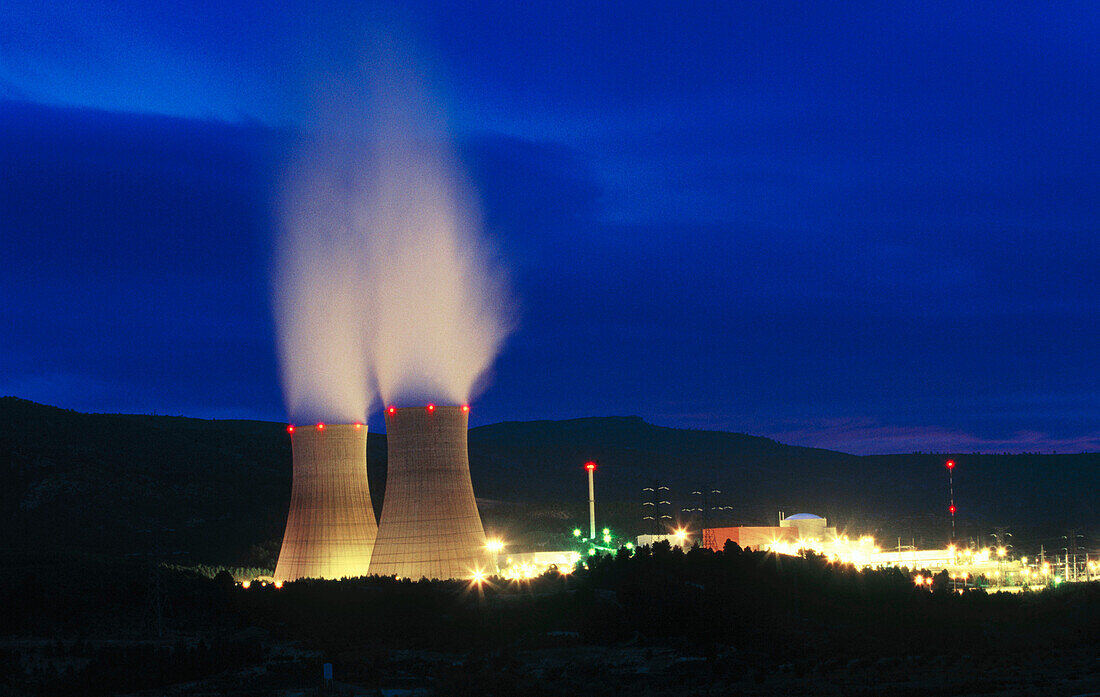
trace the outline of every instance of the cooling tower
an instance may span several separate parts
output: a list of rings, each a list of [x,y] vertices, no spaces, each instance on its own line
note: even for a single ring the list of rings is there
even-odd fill
[[[387,408],[385,413],[388,445],[388,473],[382,513],[370,569],[371,574],[404,578],[470,578],[475,572],[496,573],[495,563],[486,548],[486,539],[472,489],[467,447],[468,407],[431,406],[414,408]]]
[[[289,515],[275,574],[276,581],[304,578],[337,578],[368,575],[377,528],[369,492],[366,464],[367,427],[363,424],[343,425],[318,424],[314,426],[288,427],[292,439],[293,479]]]

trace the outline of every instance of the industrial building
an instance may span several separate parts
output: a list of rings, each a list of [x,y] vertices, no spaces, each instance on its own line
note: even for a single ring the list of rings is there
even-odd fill
[[[647,546],[652,546],[659,542],[668,542],[671,547],[678,547],[685,550],[690,549],[695,543],[694,538],[685,530],[678,530],[669,534],[644,534],[636,537],[636,543],[638,547]]]
[[[799,540],[818,539],[833,539],[837,537],[835,527],[829,527],[825,518],[810,513],[801,513],[782,518],[778,526],[742,526],[705,529],[703,535],[703,545],[717,551],[723,549],[728,540],[744,549],[763,550],[769,549],[778,542],[786,542],[795,543]]]
[[[703,544],[714,551],[723,549],[727,541],[732,541],[744,549],[794,555],[810,551],[834,561],[872,568],[895,567],[933,572],[947,571],[951,579],[961,584],[980,577],[998,586],[1010,584],[1018,587],[1035,583],[1052,574],[1049,564],[1033,571],[1028,567],[1026,558],[1015,560],[1006,558],[1005,549],[958,549],[953,544],[941,549],[918,550],[914,548],[880,549],[871,535],[850,539],[829,526],[825,518],[813,514],[803,513],[780,519],[780,526],[709,528],[703,531]],[[931,583],[932,578],[919,578],[922,582]]]
[[[560,551],[545,551],[521,553],[507,553],[501,552],[496,558],[496,564],[501,577],[508,580],[521,580],[535,578],[550,570],[556,570],[561,574],[570,574],[574,566],[582,557],[581,553],[574,550],[562,550]]]

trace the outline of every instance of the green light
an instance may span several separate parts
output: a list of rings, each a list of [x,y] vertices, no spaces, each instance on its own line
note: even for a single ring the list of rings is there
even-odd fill
[[[626,549],[631,550],[635,549],[634,548],[634,544],[629,542],[628,541],[625,545]]]
[[[589,556],[595,556],[596,552],[596,549],[594,548],[590,548],[588,551]]]
[[[580,537],[581,535],[581,530],[579,529],[574,529],[572,533],[574,537]]]
[[[606,533],[603,537],[603,541],[606,543],[610,543],[611,539],[611,536],[607,534]]]
[[[602,531],[602,533],[606,536],[610,534],[610,532],[609,528],[604,528]]]

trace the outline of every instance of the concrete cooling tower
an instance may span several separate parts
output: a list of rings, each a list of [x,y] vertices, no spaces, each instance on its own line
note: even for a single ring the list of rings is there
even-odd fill
[[[318,424],[314,426],[288,427],[292,442],[293,478],[289,515],[274,577],[278,581],[311,578],[333,579],[368,575],[377,529],[368,484],[366,464],[367,427],[363,424],[332,425]]]
[[[370,569],[371,574],[417,579],[424,577],[433,579],[470,578],[477,572],[496,573],[495,563],[486,548],[486,539],[472,489],[467,448],[468,407],[430,405],[416,408],[387,408],[385,413],[388,445],[388,475],[382,513]]]

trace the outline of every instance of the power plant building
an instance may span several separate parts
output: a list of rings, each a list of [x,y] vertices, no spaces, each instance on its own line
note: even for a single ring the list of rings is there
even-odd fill
[[[763,550],[782,542],[794,544],[801,540],[830,540],[836,537],[836,527],[827,527],[827,519],[813,514],[802,513],[783,518],[778,526],[743,526],[720,528],[709,528],[704,531],[703,539],[704,545],[716,551],[723,550],[726,541],[731,541],[744,549]]]
[[[301,578],[338,578],[368,575],[377,529],[368,484],[366,462],[367,427],[363,424],[318,425],[287,428],[292,441],[293,475],[290,507],[284,536],[274,576],[276,581],[289,581]]]
[[[387,481],[382,512],[370,567],[370,574],[416,579],[470,578],[479,573],[496,573],[495,555],[486,548],[486,538],[472,488],[467,447],[468,407],[427,405],[427,407],[387,408],[385,413],[388,447]]]

